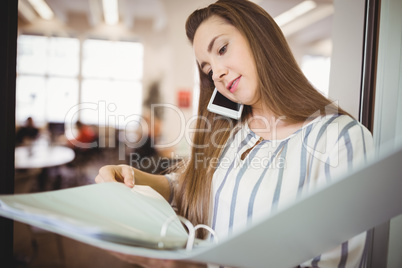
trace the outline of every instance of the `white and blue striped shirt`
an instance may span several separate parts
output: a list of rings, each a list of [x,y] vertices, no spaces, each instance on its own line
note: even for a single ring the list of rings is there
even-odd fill
[[[335,179],[337,175],[351,170],[355,166],[366,160],[368,152],[373,149],[373,142],[371,134],[366,128],[350,117],[345,115],[328,115],[330,116],[316,118],[288,137],[282,140],[263,140],[257,135],[245,124],[239,129],[235,130],[224,148],[212,180],[212,195],[210,215],[210,225],[216,232],[219,238],[223,238],[231,233],[244,228],[253,221],[295,201],[296,197],[316,189]],[[301,265],[303,267],[359,267],[363,265],[362,261],[365,247],[366,232],[344,243],[332,251],[323,254]],[[240,156],[247,153],[244,159]]]
[[[252,131],[246,123],[235,129],[224,148],[212,179],[212,193],[209,224],[215,231],[219,239],[225,238],[232,233],[245,228],[256,219],[267,215],[295,201],[298,196],[313,191],[338,178],[342,174],[367,161],[370,152],[374,147],[371,133],[357,121],[345,115],[330,115],[323,117],[319,117],[307,123],[300,129],[285,139],[279,140],[264,140]],[[366,232],[352,238],[336,248],[300,265],[300,267],[365,267],[366,239]],[[167,174],[168,180],[177,183],[175,174]]]

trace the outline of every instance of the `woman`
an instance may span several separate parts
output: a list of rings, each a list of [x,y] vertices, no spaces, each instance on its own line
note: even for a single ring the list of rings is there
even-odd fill
[[[200,131],[195,133],[190,160],[174,174],[164,177],[145,174],[126,166],[106,166],[100,170],[95,182],[115,180],[123,181],[132,187],[135,173],[135,184],[148,184],[158,191],[167,199],[173,199],[179,214],[196,224],[209,224],[221,238],[246,227],[254,220],[270,213],[295,200],[297,196],[308,192],[336,178],[336,174],[346,172],[365,159],[367,151],[372,149],[371,134],[343,110],[321,95],[307,80],[298,66],[279,27],[263,9],[249,1],[239,0],[220,0],[206,8],[194,12],[188,19],[186,25],[187,36],[193,46],[200,75],[200,92],[197,127]],[[325,253],[301,265],[308,267],[358,267],[364,259],[365,234],[361,234],[330,252]],[[215,86],[226,98],[245,105],[242,117],[239,122],[210,113],[206,108]],[[198,237],[205,237],[206,233],[199,233]]]

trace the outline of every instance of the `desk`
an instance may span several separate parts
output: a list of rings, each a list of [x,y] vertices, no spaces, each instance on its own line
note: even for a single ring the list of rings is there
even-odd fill
[[[58,173],[57,178],[53,186],[52,186],[54,190],[60,188],[61,179],[62,179],[59,173],[58,167],[64,164],[71,162],[75,158],[75,154],[73,150],[67,147],[63,146],[34,145],[32,146],[23,146],[15,148],[15,169],[18,170],[41,169],[39,176],[37,177],[39,190],[41,191],[45,190],[45,186],[48,180],[49,169],[53,168],[52,170]]]
[[[62,165],[71,162],[75,158],[75,154],[73,150],[67,147],[63,146],[55,146],[37,145],[32,146],[23,146],[15,148],[15,169],[23,169],[46,168],[53,167]]]

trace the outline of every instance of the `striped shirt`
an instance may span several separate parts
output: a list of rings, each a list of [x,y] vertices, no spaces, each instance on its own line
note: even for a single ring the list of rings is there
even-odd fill
[[[212,193],[209,224],[215,231],[219,239],[225,238],[232,233],[248,227],[252,222],[273,212],[295,201],[297,197],[314,191],[339,177],[346,172],[350,172],[353,168],[366,162],[370,152],[374,147],[371,133],[357,121],[346,115],[330,115],[323,117],[319,117],[307,123],[300,129],[283,140],[264,140],[252,131],[246,123],[235,129],[225,146],[222,153],[212,180]],[[334,249],[304,263],[299,267],[365,267],[366,241],[366,232],[345,242]],[[167,174],[168,180],[177,183],[175,174]],[[207,267],[216,267],[211,264]]]
[[[250,129],[247,124],[242,125],[240,129],[235,130],[224,149],[213,177],[210,225],[216,232],[219,238],[223,238],[234,232],[246,228],[253,221],[279,209],[294,201],[299,195],[308,193],[333,180],[340,174],[351,171],[353,167],[360,164],[366,160],[367,154],[373,147],[373,142],[371,134],[366,128],[350,117],[345,115],[330,115],[325,117],[319,117],[305,125],[287,138],[280,140],[263,140]],[[362,263],[366,237],[366,232],[344,243],[335,249],[304,263],[301,267],[361,267]]]

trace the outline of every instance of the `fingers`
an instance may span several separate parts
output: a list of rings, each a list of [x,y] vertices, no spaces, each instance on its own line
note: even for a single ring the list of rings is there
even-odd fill
[[[97,183],[112,182],[122,182],[126,185],[130,187],[134,187],[134,169],[131,167],[127,165],[108,165],[101,167],[98,174],[95,178],[95,182]]]
[[[117,182],[115,181],[121,182],[122,180],[121,172],[118,169],[120,168],[117,166],[111,165],[107,165],[100,168],[98,174],[95,178],[95,182],[97,183],[112,182]]]
[[[98,174],[95,178],[95,182],[97,183],[101,183],[105,182],[102,177]]]
[[[121,173],[123,181],[126,185],[130,187],[134,187],[135,181],[134,167],[133,169],[131,166],[125,165],[119,165],[119,166],[121,169]]]

